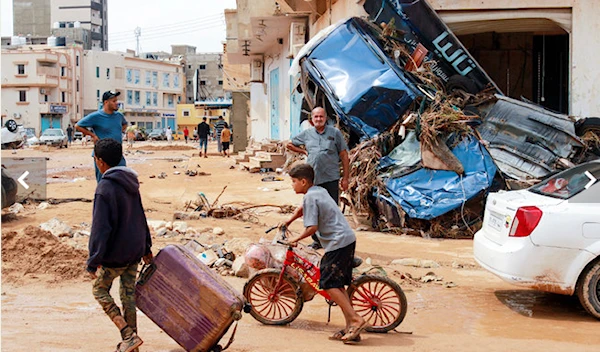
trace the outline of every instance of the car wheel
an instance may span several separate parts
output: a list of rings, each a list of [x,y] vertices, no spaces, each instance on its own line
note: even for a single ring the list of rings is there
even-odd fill
[[[18,126],[15,120],[11,119],[10,119],[6,121],[5,126],[8,130],[9,132],[13,133],[18,130]]]
[[[597,259],[586,267],[580,276],[577,288],[577,294],[580,301],[585,310],[597,319],[600,319],[600,258]]]
[[[480,91],[477,86],[475,82],[469,78],[459,75],[452,75],[449,79],[446,85],[446,90],[449,95],[454,91],[460,90],[471,94],[475,94]]]

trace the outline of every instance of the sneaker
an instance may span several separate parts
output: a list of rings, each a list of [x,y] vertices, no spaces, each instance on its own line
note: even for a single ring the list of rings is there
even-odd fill
[[[143,341],[136,335],[138,334],[133,334],[131,337],[126,339],[121,342],[118,346],[117,352],[132,352],[138,348],[139,346],[143,344]]]
[[[308,247],[316,250],[323,248],[320,243],[321,242],[316,241],[315,240],[312,244],[308,245]]]

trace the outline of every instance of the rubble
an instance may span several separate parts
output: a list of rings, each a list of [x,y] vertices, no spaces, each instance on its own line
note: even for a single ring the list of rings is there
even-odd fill
[[[14,214],[17,214],[24,211],[25,210],[24,206],[20,203],[15,203],[9,207],[8,210],[10,212]]]
[[[43,230],[48,231],[57,237],[72,237],[74,232],[73,229],[63,222],[56,218],[51,218],[48,222],[42,223],[39,227]]]
[[[437,268],[441,266],[436,262],[432,260],[428,260],[415,258],[404,258],[402,259],[396,259],[391,262],[392,265],[399,265],[416,267],[427,268]]]

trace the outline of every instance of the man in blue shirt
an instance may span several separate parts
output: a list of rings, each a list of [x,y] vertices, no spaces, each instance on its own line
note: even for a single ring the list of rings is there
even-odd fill
[[[102,97],[103,105],[102,109],[88,115],[79,121],[75,126],[77,131],[81,132],[86,136],[90,136],[95,144],[99,139],[111,138],[122,144],[122,134],[127,126],[127,122],[122,114],[118,110],[118,97],[121,92],[105,91]],[[95,164],[95,175],[98,183],[102,177],[102,174]],[[123,156],[118,166],[126,166],[126,162]],[[93,129],[93,132],[88,129]]]

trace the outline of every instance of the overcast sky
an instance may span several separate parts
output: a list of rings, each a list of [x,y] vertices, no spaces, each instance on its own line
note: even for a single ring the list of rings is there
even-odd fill
[[[171,52],[170,44],[186,44],[198,47],[196,52],[222,52],[221,42],[225,40],[225,23],[223,10],[227,8],[236,8],[236,0],[108,0],[108,17],[109,49],[123,51],[127,49],[136,49],[135,28],[141,27],[140,46],[142,52],[157,51]],[[8,36],[12,35],[13,20],[12,15],[12,0],[1,0],[1,36]]]

